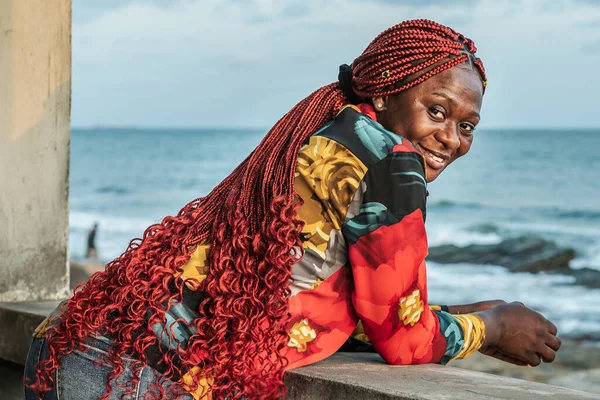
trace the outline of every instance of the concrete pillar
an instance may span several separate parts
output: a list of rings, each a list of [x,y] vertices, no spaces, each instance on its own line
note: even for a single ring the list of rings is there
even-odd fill
[[[68,213],[71,71],[71,0],[0,0],[0,301],[48,300],[67,297],[68,293]]]

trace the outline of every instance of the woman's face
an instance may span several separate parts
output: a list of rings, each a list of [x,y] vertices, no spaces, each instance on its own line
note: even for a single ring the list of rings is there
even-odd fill
[[[473,130],[479,122],[483,91],[482,83],[479,73],[468,64],[460,64],[436,75],[422,83],[398,94],[387,98],[374,98],[373,103],[378,115],[378,121],[387,129],[411,141],[424,155],[428,182],[435,180],[445,168],[455,160],[468,152],[473,141]],[[378,106],[383,102],[383,107]]]

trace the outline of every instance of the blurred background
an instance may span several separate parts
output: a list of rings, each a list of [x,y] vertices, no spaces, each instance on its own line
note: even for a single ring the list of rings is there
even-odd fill
[[[475,41],[490,79],[472,151],[449,168],[429,189],[427,226],[432,254],[429,264],[430,299],[435,303],[454,304],[490,299],[519,300],[543,313],[556,323],[566,343],[554,366],[532,369],[514,368],[477,357],[462,366],[600,392],[600,113],[598,109],[600,50],[600,1],[571,0],[361,1],[190,0],[174,1],[146,0],[73,0],[72,126],[70,184],[70,258],[85,265],[90,228],[99,223],[94,239],[98,258],[104,263],[122,253],[132,238],[140,237],[147,226],[171,215],[192,199],[205,195],[253,149],[268,130],[290,108],[317,88],[337,80],[338,65],[352,62],[378,33],[403,20],[423,17],[448,25]],[[483,262],[477,255],[481,250],[492,255]]]

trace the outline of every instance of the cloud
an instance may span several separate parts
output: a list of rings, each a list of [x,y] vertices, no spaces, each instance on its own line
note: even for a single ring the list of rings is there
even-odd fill
[[[592,6],[599,7],[600,7],[600,3],[596,0],[576,0],[577,3],[580,3]]]
[[[580,126],[596,124],[590,91],[600,91],[600,80],[595,73],[600,57],[597,53],[586,50],[600,34],[600,28],[592,25],[600,19],[600,8],[581,0],[499,0],[395,2],[384,0],[279,1],[275,0],[183,0],[177,1],[103,0],[102,6],[91,6],[89,1],[79,0],[73,4],[73,124],[78,125],[103,124],[116,125],[223,126],[270,126],[293,105],[314,90],[336,79],[338,64],[352,62],[378,33],[405,19],[428,18],[449,25],[474,40],[488,71],[490,86],[484,102],[483,123],[489,126]]]

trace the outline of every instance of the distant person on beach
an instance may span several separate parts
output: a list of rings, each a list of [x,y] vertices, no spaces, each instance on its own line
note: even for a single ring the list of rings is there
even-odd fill
[[[514,364],[535,366],[553,360],[560,346],[555,325],[521,303],[490,301],[459,306],[429,305],[426,274],[427,239],[425,224],[428,187],[453,161],[467,154],[476,135],[487,77],[473,41],[449,28],[428,20],[411,20],[392,27],[377,36],[356,60],[339,68],[338,82],[322,87],[297,104],[275,124],[255,150],[207,196],[188,203],[178,214],[148,228],[141,239],[133,240],[125,252],[92,278],[36,330],[25,372],[29,388],[70,398],[86,399],[131,394],[146,398],[272,399],[285,397],[284,372],[325,359],[341,348],[345,351],[372,348],[390,364],[446,363],[480,352]],[[34,398],[34,392],[27,388],[27,398]]]
[[[87,258],[97,258],[98,256],[96,247],[95,242],[98,226],[98,223],[94,223],[93,227],[88,234],[87,243],[86,259]]]

